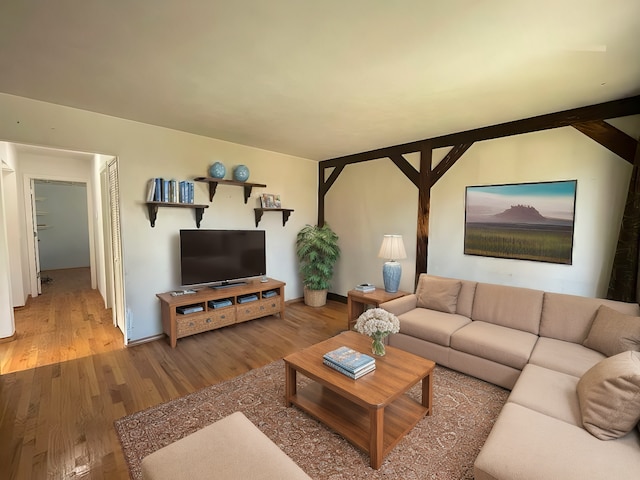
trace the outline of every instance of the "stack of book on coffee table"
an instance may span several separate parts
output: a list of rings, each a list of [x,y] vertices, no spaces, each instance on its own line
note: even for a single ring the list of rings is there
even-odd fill
[[[368,355],[356,351],[343,345],[342,347],[324,354],[323,359],[324,364],[353,379],[357,379],[368,373],[372,372],[375,368],[375,359]]]

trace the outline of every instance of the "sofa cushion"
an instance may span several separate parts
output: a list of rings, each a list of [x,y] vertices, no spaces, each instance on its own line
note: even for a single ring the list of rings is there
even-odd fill
[[[537,335],[539,330],[540,317],[542,308],[543,295],[542,291],[524,288],[490,284],[478,283],[475,294],[472,315],[472,319],[517,329]]]
[[[408,335],[424,340],[444,346],[450,346],[450,339],[452,334],[460,328],[472,321],[469,318],[455,314],[450,314],[423,308],[417,308],[400,316],[400,333]]]
[[[448,313],[456,313],[456,309],[459,292],[462,284],[459,280],[440,278],[424,275],[421,276],[416,290],[417,300],[417,307],[435,310]]]
[[[387,336],[388,344],[393,347],[399,348],[403,350],[433,361],[442,366],[449,366],[449,355],[451,348],[440,345],[408,335],[397,333]]]
[[[449,347],[448,363],[448,367],[458,371],[510,390],[514,387],[522,370],[498,362],[457,350]]]
[[[461,279],[452,279],[461,282],[461,287],[458,296],[456,308],[456,313],[471,318],[472,310],[477,282]],[[452,280],[451,278],[425,274],[421,274],[419,278],[419,283],[423,276],[424,277]]]
[[[526,365],[538,337],[530,333],[515,329],[480,321],[474,321],[454,332],[451,338],[451,347],[456,350],[484,358],[520,370]]]
[[[577,391],[584,428],[596,437],[602,440],[614,439],[625,435],[635,428],[640,419],[640,352],[633,352],[629,351],[604,359],[584,374],[578,382]]]
[[[599,308],[588,335],[583,344],[587,347],[598,351],[609,357],[630,350],[636,351],[640,350],[640,317],[626,315],[604,305]]]
[[[606,357],[601,353],[578,344],[553,338],[540,337],[536,343],[530,358],[529,363],[568,374],[579,378],[588,370]]]
[[[471,318],[473,304],[475,295],[475,291],[477,286],[477,282],[468,280],[461,280],[461,288],[458,297],[457,309],[457,313]]]
[[[553,338],[581,344],[586,338],[599,306],[605,305],[623,313],[636,316],[640,315],[640,309],[637,304],[601,299],[584,297],[573,295],[545,292],[539,332],[540,336]]]
[[[525,366],[508,399],[509,402],[513,402],[579,427],[583,426],[576,388],[579,377],[555,371],[529,363]]]
[[[640,469],[640,434],[636,431],[613,442],[601,442],[583,429],[508,401],[503,408],[474,464],[474,480],[518,479],[523,480],[558,479],[569,480],[602,479],[629,480],[637,480]]]

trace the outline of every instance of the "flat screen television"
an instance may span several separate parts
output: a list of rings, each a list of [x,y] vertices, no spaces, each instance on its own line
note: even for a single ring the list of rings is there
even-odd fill
[[[257,230],[180,230],[180,244],[181,286],[187,286],[208,285],[212,286],[239,283],[243,280],[253,277],[261,276],[266,274],[266,261],[265,232]]]

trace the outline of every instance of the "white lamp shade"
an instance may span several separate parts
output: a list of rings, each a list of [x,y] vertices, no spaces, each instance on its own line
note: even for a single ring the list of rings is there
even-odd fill
[[[405,259],[407,257],[402,238],[402,235],[384,235],[383,241],[379,252],[377,257],[392,260]]]

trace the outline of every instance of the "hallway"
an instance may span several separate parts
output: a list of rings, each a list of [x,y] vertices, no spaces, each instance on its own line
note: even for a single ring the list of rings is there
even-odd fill
[[[104,309],[104,302],[98,291],[90,289],[90,272],[89,267],[42,271],[42,295],[29,299],[26,306],[15,310],[16,340],[5,344],[0,344],[0,374],[5,374],[124,348],[122,334],[112,323],[111,309]]]

